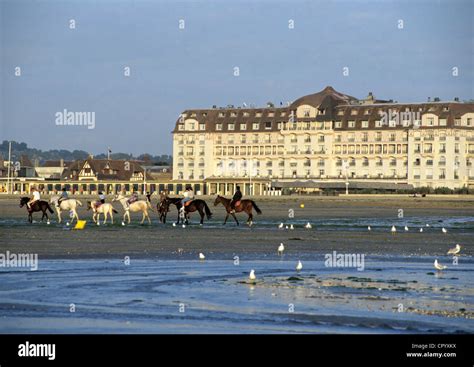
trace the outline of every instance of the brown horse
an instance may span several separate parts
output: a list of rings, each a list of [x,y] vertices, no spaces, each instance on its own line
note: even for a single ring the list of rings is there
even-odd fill
[[[48,216],[46,212],[48,209],[51,214],[55,213],[54,212],[47,201],[40,200],[36,201],[32,204],[31,205],[29,209],[27,205],[28,216],[28,220],[31,224],[32,222],[32,213],[41,211],[43,214],[41,220],[42,222],[45,216],[47,220],[49,220]],[[20,207],[24,206],[29,202],[30,198],[28,197],[22,197],[20,200]]]
[[[250,227],[253,223],[253,217],[252,208],[256,210],[257,214],[262,214],[262,211],[258,207],[254,201],[246,199],[236,203],[235,208],[235,213],[244,212],[248,214],[248,218],[247,223]],[[234,219],[237,225],[240,225],[235,215],[230,206],[232,200],[218,195],[215,200],[214,205],[217,206],[220,202],[224,206],[227,212],[225,219],[223,224],[225,225],[230,214]]]
[[[166,216],[169,211],[169,207],[171,204],[175,205],[178,211],[178,218],[176,224],[180,224],[180,219],[183,224],[189,224],[189,216],[188,214],[196,211],[199,212],[200,218],[200,224],[202,225],[204,220],[205,214],[209,221],[212,217],[212,213],[209,208],[207,204],[204,200],[198,199],[193,199],[185,208],[184,214],[180,210],[182,206],[181,202],[182,198],[176,198],[164,197],[157,206],[158,211],[160,214],[160,220],[162,223],[166,223]]]

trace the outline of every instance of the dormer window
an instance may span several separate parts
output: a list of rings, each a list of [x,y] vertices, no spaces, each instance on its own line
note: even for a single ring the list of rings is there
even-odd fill
[[[351,111],[351,115],[357,115],[358,114],[358,110],[356,109],[352,109]]]
[[[237,115],[237,113],[235,112],[231,112],[230,116],[231,114],[231,117],[236,117]]]
[[[256,117],[261,117],[262,115],[262,113],[261,112],[257,112],[256,115]]]
[[[225,113],[223,112],[219,112],[219,115],[218,115],[220,118],[225,117]]]

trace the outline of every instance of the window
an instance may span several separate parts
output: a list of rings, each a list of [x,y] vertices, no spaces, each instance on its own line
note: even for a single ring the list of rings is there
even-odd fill
[[[337,113],[338,116],[344,115],[344,110],[339,110]]]
[[[259,128],[259,123],[255,122],[252,124],[253,131],[254,130],[258,130]]]
[[[240,123],[240,130],[246,130],[247,126],[247,124],[245,123]]]
[[[267,130],[272,128],[272,122],[265,122],[265,129],[267,129]]]
[[[364,128],[368,128],[369,126],[369,125],[368,121],[362,121],[361,125],[363,129]]]
[[[216,124],[216,129],[217,131],[221,131],[222,129],[222,125],[223,124],[220,123]]]
[[[348,128],[354,128],[355,126],[355,121],[351,120],[353,121],[348,121]]]
[[[379,128],[382,127],[382,121],[380,120],[376,120],[375,123],[375,127]]]
[[[446,126],[447,124],[447,120],[445,119],[439,119],[439,125],[442,126]]]
[[[205,125],[206,124],[202,123],[200,124],[199,125],[199,130],[204,131],[205,129]]]
[[[219,112],[218,117],[222,118],[225,117],[225,113],[223,112]]]
[[[232,117],[236,117],[237,115],[237,113],[235,112],[231,112],[230,116]]]
[[[357,115],[358,114],[358,110],[356,109],[352,109],[351,111],[351,115]]]
[[[235,128],[235,124],[233,123],[229,123],[228,126],[228,130],[229,130],[233,131]]]
[[[243,112],[243,116],[245,117],[249,117],[249,112]]]
[[[334,125],[336,129],[337,128],[341,128],[342,126],[342,121],[335,121]]]
[[[240,139],[241,143],[246,143],[246,135],[244,134],[242,134]]]
[[[310,109],[304,109],[303,113],[304,115],[304,117],[310,117]]]

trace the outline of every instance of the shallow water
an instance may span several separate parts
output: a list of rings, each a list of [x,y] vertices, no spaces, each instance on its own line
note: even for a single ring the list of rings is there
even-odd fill
[[[440,257],[439,261],[450,266],[445,272],[438,273],[433,270],[432,257],[387,256],[365,256],[365,268],[362,272],[352,268],[333,268],[325,266],[324,254],[307,253],[278,255],[274,254],[206,254],[206,261],[196,261],[197,253],[185,252],[157,256],[152,259],[132,259],[128,266],[119,258],[84,260],[40,260],[38,271],[0,267],[0,333],[272,333],[474,333],[474,259],[469,256],[459,257],[459,265],[451,265],[452,258]],[[255,285],[247,282],[249,270],[254,268],[258,277]],[[303,263],[303,271],[297,275],[294,267],[299,258]],[[239,255],[239,265],[234,264],[235,255]],[[70,312],[70,304],[75,304],[75,312]]]

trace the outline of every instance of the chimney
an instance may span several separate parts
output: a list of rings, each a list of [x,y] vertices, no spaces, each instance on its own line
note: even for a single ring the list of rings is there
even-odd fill
[[[454,101],[457,102],[459,102],[459,97],[454,97]]]

